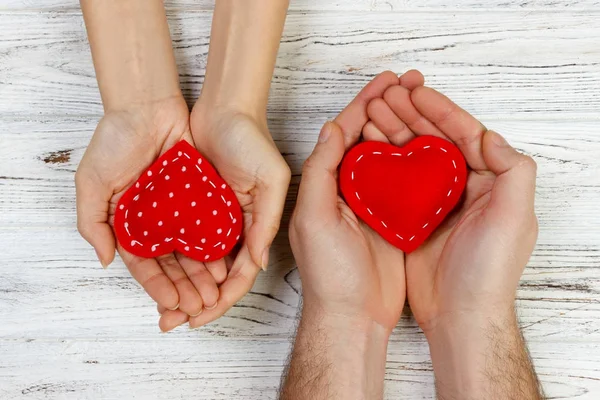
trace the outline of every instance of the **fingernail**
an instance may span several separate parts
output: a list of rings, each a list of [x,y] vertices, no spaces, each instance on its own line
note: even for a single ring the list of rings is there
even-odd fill
[[[97,251],[96,252],[97,257],[100,262],[103,269],[106,269],[108,266],[108,264],[102,260],[102,259]]]
[[[327,121],[329,122],[324,123],[326,124],[322,127],[318,140],[319,143],[324,143],[329,139],[331,132],[331,122]]]
[[[218,304],[218,300],[214,305],[210,307],[206,306],[204,307],[208,310],[212,310],[216,308]]]
[[[262,254],[262,256],[261,267],[263,271],[266,271],[268,266],[269,258],[269,247],[266,247]]]
[[[201,313],[202,315],[203,309],[201,309],[200,312],[196,313],[198,314],[191,315],[191,317],[195,317],[200,315]]]
[[[173,311],[178,309],[179,307],[179,303],[173,308],[167,308],[172,311]]]
[[[501,147],[508,147],[509,145],[508,143],[501,135],[494,131],[489,131],[492,135],[492,141],[496,146]]]

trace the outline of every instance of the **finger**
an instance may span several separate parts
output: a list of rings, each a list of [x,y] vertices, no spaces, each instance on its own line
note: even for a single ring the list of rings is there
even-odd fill
[[[138,257],[126,251],[119,245],[118,251],[123,261],[134,278],[141,285],[151,298],[161,306],[171,310],[179,307],[179,294],[174,284],[166,275],[156,260]]]
[[[410,129],[392,110],[385,100],[378,98],[370,102],[367,108],[368,115],[373,124],[385,135],[389,142],[397,146],[402,146],[416,137]]]
[[[189,315],[196,315],[202,312],[203,306],[202,298],[194,286],[177,260],[173,253],[161,256],[155,258],[165,274],[172,282],[175,286],[179,295],[179,309]]]
[[[423,75],[420,71],[416,70],[410,70],[400,76],[399,81],[401,86],[402,86],[409,90],[413,90],[418,87],[424,85],[425,79]]]
[[[166,332],[170,331],[183,324],[189,320],[189,315],[184,312],[180,310],[168,310],[163,313],[159,319],[159,327],[162,332]]]
[[[190,318],[190,328],[196,328],[215,320],[223,315],[241,299],[245,294],[249,292],[253,285],[261,268],[253,262],[247,247],[242,247],[227,278],[220,288],[220,296],[216,307],[211,310],[205,309],[202,314]]]
[[[219,285],[224,282],[227,276],[227,266],[224,258],[217,260],[204,263],[206,267],[211,274],[217,285]]]
[[[159,304],[157,304],[157,313],[158,311],[159,315],[162,315],[166,310],[167,312],[167,309]]]
[[[337,208],[336,204],[338,195],[337,190],[336,170],[344,155],[344,138],[340,127],[334,122],[327,122],[323,127],[320,133],[319,138],[312,153],[304,163],[295,211],[299,215],[304,214],[313,216],[317,215],[324,217],[337,215]]]
[[[265,271],[268,265],[269,253],[270,247],[279,229],[285,201],[291,177],[291,173],[289,167],[282,158],[275,167],[267,172],[265,176],[258,181],[255,194],[253,199],[252,222],[246,235],[248,247],[255,263]]]
[[[365,141],[376,141],[380,142],[389,143],[389,140],[386,135],[382,132],[377,127],[373,122],[374,121],[370,121],[364,126],[362,136]]]
[[[482,147],[482,137],[486,129],[479,121],[442,94],[430,88],[424,87],[418,87],[411,94],[411,100],[418,111],[426,118],[434,124],[452,141],[459,147],[471,169],[476,170],[486,170],[486,165],[483,158]]]
[[[115,252],[115,240],[112,229],[108,224],[108,212],[109,202],[112,192],[95,179],[83,169],[80,168],[75,175],[76,191],[77,217],[77,226],[80,233],[83,238],[90,243],[95,250],[101,265],[105,268],[114,260]]]
[[[202,299],[203,307],[209,309],[215,307],[219,295],[219,291],[216,283],[213,277],[202,262],[195,261],[178,253],[176,253],[177,260],[201,297]],[[189,314],[193,316],[197,314]]]
[[[422,115],[416,108],[411,99],[411,91],[401,86],[391,87],[384,93],[383,98],[390,108],[400,120],[404,122],[413,133],[417,135],[432,135],[448,139],[436,126]]]
[[[361,90],[358,94],[344,109],[334,120],[340,127],[344,135],[344,144],[347,149],[356,143],[360,137],[364,125],[368,122],[367,107],[368,103],[375,98],[382,97],[384,92],[391,86],[399,85],[399,79],[397,75],[390,71],[385,71],[378,75]]]
[[[497,177],[492,190],[492,197],[490,201],[490,207],[506,209],[509,214],[533,213],[534,207],[536,172],[537,168],[535,162],[532,158],[520,153],[508,144],[502,136],[492,131],[487,131],[483,138],[483,155],[487,166]]]

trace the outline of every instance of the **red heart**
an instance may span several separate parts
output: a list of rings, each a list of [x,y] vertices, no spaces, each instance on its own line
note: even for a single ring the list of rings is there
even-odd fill
[[[170,253],[176,250],[191,258],[202,261],[218,260],[228,254],[238,241],[242,230],[242,214],[240,206],[234,193],[205,158],[193,147],[185,141],[180,141],[157,160],[145,171],[134,185],[126,191],[118,203],[115,214],[114,227],[118,241],[124,249],[135,255],[148,258]]]
[[[345,155],[340,172],[340,185],[341,191],[349,207],[372,228],[391,244],[408,253],[416,249],[440,224],[457,203],[465,187],[467,174],[465,161],[459,149],[450,142],[434,136],[420,136],[401,148],[390,144],[378,142],[364,142],[354,147]]]

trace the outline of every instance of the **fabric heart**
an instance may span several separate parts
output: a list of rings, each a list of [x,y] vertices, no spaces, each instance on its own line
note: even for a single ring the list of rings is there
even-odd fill
[[[378,142],[363,142],[352,148],[344,157],[340,172],[340,189],[349,207],[373,229],[394,246],[408,253],[416,249],[439,225],[458,202],[465,187],[467,175],[466,163],[459,149],[446,140],[431,136],[420,136],[401,148],[390,144]]]
[[[202,261],[208,261],[220,259],[230,252],[240,238],[242,227],[242,215],[241,208],[234,193],[205,158],[193,147],[185,141],[180,141],[151,165],[131,188],[127,190],[118,203],[114,220],[114,227],[118,241],[124,249],[137,256],[148,258],[170,253],[176,250],[191,258]]]

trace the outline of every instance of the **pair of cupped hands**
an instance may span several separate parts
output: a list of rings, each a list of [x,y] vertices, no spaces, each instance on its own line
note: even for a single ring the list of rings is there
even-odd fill
[[[303,284],[304,307],[326,316],[364,323],[374,323],[390,333],[399,320],[407,295],[415,318],[427,335],[449,324],[475,324],[493,317],[501,324],[512,316],[517,284],[535,244],[537,229],[534,204],[536,165],[532,159],[516,151],[507,142],[437,91],[424,86],[422,73],[412,70],[399,77],[389,70],[375,77],[333,121],[325,123],[314,150],[304,165],[297,203],[290,225],[290,241]],[[260,270],[268,265],[269,247],[277,234],[291,173],[270,136],[265,115],[252,115],[231,107],[215,107],[198,100],[190,114],[182,96],[104,114],[76,173],[78,230],[92,245],[104,267],[112,262],[116,248],[132,275],[158,304],[160,330],[167,331],[189,321],[190,327],[199,327],[220,317],[250,290]],[[155,159],[183,138],[196,146],[235,191],[244,213],[244,233],[239,251],[219,261],[203,263],[176,253],[146,260],[126,252],[116,243],[111,225],[117,201]],[[463,201],[422,246],[408,255],[389,244],[355,216],[338,193],[337,170],[345,152],[361,139],[389,142],[400,147],[419,135],[434,135],[456,143],[470,167]]]

